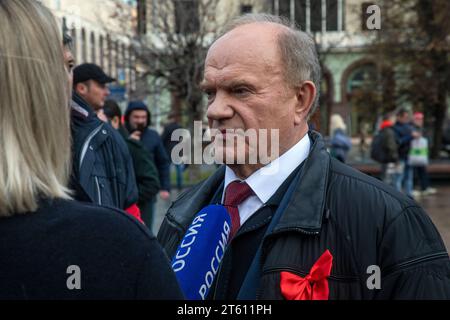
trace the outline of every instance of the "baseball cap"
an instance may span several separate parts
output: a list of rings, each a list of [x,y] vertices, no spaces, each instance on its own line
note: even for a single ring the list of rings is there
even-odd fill
[[[98,65],[90,63],[86,63],[78,66],[73,70],[73,84],[74,86],[79,83],[91,80],[96,81],[101,84],[111,83],[117,80],[107,75]]]

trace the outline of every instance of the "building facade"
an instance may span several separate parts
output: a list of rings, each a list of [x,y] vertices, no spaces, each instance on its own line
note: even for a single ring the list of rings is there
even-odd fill
[[[116,83],[111,84],[110,88],[113,98],[119,101],[125,101],[136,85],[136,64],[134,51],[132,43],[137,31],[137,6],[136,1],[116,0],[83,0],[79,1],[71,0],[42,0],[43,4],[49,8],[58,19],[63,31],[71,36],[73,40],[73,53],[77,64],[88,63],[95,63],[102,67],[106,73],[117,79]]]

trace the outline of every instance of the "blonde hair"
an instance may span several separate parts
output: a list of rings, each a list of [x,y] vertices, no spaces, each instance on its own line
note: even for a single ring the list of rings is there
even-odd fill
[[[68,103],[68,76],[64,66],[61,35],[54,17],[48,9],[35,0],[0,0],[0,19],[1,23],[0,34],[0,217],[36,211],[40,198],[70,198],[70,192],[66,187],[70,170],[71,145],[70,138],[70,123]]]
[[[340,129],[344,131],[345,132],[347,128],[347,127],[341,115],[337,114],[333,114],[330,119],[330,134],[333,135],[336,129]]]

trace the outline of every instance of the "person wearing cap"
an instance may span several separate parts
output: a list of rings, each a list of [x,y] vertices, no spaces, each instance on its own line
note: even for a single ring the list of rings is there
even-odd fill
[[[130,134],[130,138],[140,141],[149,152],[151,153],[153,161],[157,167],[159,179],[161,184],[161,189],[158,195],[164,200],[168,200],[170,196],[170,165],[171,163],[165,149],[162,141],[158,133],[154,130],[149,128],[151,122],[150,119],[150,113],[145,103],[141,101],[131,101],[128,106],[124,116],[125,122],[125,127]],[[151,229],[152,225],[153,216],[156,199],[154,199],[146,208],[142,208],[142,218],[148,227]]]
[[[110,93],[107,84],[116,81],[115,79],[109,76],[97,65],[89,63],[86,63],[79,66],[74,69],[74,76],[73,83],[74,89],[80,97],[84,99],[94,110],[96,112],[103,108],[105,102]]]
[[[124,140],[117,131],[97,117],[96,112],[102,109],[109,91],[105,85],[115,80],[105,74],[99,66],[92,64],[83,64],[76,67],[73,71],[73,90],[71,106],[71,123],[73,144],[72,149],[73,155],[71,180],[70,185],[74,192],[74,196],[77,200],[95,203],[99,205],[119,208],[125,210],[135,207],[138,200],[138,192],[132,160],[127,146]]]

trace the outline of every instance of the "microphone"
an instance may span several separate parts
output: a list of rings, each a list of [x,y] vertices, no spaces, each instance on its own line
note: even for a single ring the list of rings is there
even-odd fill
[[[231,219],[225,207],[220,205],[209,205],[201,210],[195,217],[193,221],[189,227],[172,260],[172,266],[185,297],[190,300],[205,300],[211,287],[224,255],[231,229]]]

